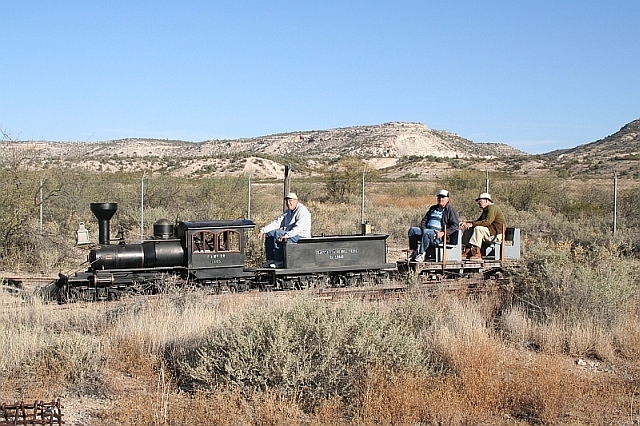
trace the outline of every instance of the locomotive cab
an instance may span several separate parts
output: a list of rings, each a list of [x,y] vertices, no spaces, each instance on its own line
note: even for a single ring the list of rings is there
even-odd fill
[[[255,223],[250,220],[213,220],[211,221],[182,221],[177,224],[175,234],[181,240],[186,252],[186,265],[190,273],[196,278],[200,280],[236,277],[246,277],[247,273],[244,269],[245,258],[246,230],[255,228]]]

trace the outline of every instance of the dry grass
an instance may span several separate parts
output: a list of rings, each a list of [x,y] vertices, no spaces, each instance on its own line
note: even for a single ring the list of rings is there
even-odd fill
[[[402,209],[411,208],[417,208],[424,209],[426,211],[431,205],[436,204],[437,200],[435,196],[431,195],[416,195],[414,196],[404,196],[400,197],[396,196],[376,196],[373,201],[374,205],[378,207],[393,207]]]
[[[373,365],[355,381],[352,396],[345,398],[337,394],[315,401],[311,410],[308,404],[275,388],[259,392],[236,386],[216,386],[196,391],[185,386],[184,377],[176,376],[173,361],[203,344],[213,329],[230,326],[229,320],[262,311],[295,309],[303,316],[310,307],[301,295],[281,298],[238,295],[209,297],[196,293],[124,301],[111,304],[52,306],[35,301],[6,304],[15,298],[6,298],[1,313],[3,355],[2,362],[2,400],[60,397],[69,401],[78,393],[109,397],[92,411],[93,424],[120,425],[236,424],[241,425],[299,424],[312,425],[341,424],[438,424],[455,425],[478,424],[608,424],[615,419],[620,423],[637,417],[638,366],[623,360],[638,359],[638,317],[635,311],[625,311],[612,327],[614,351],[612,362],[597,368],[576,365],[575,358],[546,347],[535,350],[525,344],[544,330],[519,307],[504,310],[503,300],[495,297],[462,300],[454,296],[373,305],[359,302],[347,310],[391,319],[415,336],[427,362],[419,369],[393,370]],[[583,329],[564,327],[552,322],[550,334],[565,342],[594,342],[594,334]],[[329,304],[327,313],[341,307]]]

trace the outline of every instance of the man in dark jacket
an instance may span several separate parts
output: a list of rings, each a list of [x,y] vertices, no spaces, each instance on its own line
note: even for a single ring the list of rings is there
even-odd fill
[[[465,233],[463,237],[463,243],[468,246],[464,253],[467,258],[474,261],[482,261],[481,246],[484,241],[501,243],[502,239],[503,227],[506,228],[506,223],[504,215],[500,208],[494,204],[489,193],[483,193],[475,200],[483,211],[477,221],[461,222],[460,227]]]
[[[449,203],[450,195],[447,190],[442,189],[437,192],[437,204],[431,206],[421,221],[420,227],[411,227],[408,232],[409,240],[409,246],[412,251],[411,260],[418,262],[423,262],[425,258],[428,247],[433,244],[441,244],[446,231],[448,240],[459,228],[459,217],[455,208]],[[418,250],[418,241],[422,241]]]

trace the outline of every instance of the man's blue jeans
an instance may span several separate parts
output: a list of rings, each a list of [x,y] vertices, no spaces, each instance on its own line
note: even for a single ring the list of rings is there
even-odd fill
[[[418,227],[411,227],[408,232],[409,242],[409,248],[415,251],[418,249],[418,241],[420,241],[421,245],[419,253],[425,253],[428,248],[431,244],[441,244],[443,240],[435,238],[436,230],[430,229],[422,229]]]
[[[270,231],[265,234],[265,252],[267,261],[283,262],[283,256],[284,242],[278,242],[277,240],[287,232],[283,230],[278,229]],[[297,235],[289,238],[286,241],[291,243],[295,243],[301,238]]]

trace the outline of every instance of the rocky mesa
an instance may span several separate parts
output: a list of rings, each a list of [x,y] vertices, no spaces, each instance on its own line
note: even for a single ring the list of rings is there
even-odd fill
[[[242,153],[300,157],[322,159],[333,159],[346,155],[362,157],[372,157],[395,158],[406,156],[453,158],[471,158],[478,157],[487,158],[526,154],[510,146],[501,144],[478,144],[450,132],[432,129],[421,123],[394,122],[379,125],[350,127],[325,130],[291,132],[251,138],[228,140],[210,140],[199,142],[191,142],[172,140],[133,138],[101,142],[69,142],[19,141],[12,145],[27,148],[40,158],[93,158],[109,156],[131,157],[168,156],[179,158],[184,157],[202,157],[227,156]]]

